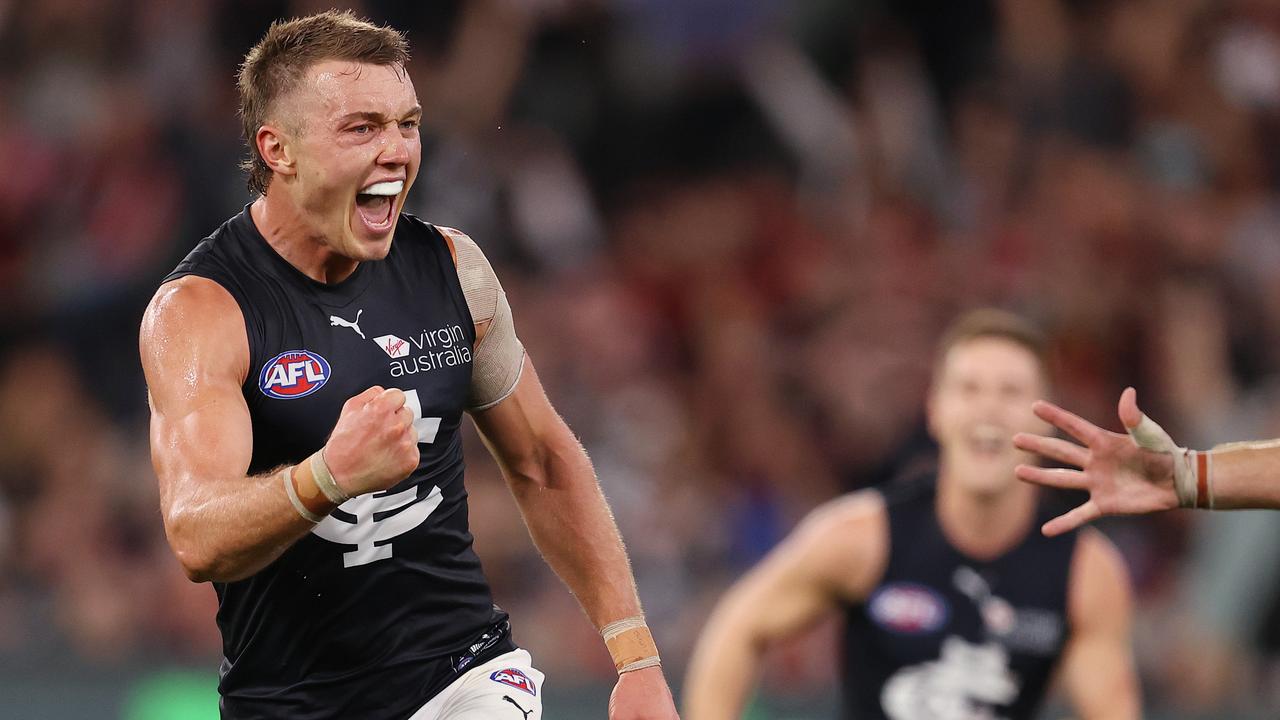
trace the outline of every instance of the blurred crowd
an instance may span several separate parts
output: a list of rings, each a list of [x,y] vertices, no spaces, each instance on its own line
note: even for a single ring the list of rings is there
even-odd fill
[[[512,300],[518,328],[554,401],[590,451],[631,551],[642,595],[675,681],[714,599],[813,506],[840,493],[928,472],[933,454],[921,410],[939,331],[963,308],[994,304],[1027,313],[1052,334],[1060,400],[1083,415],[1114,427],[1119,389],[1135,383],[1145,409],[1189,446],[1280,434],[1280,6],[1275,0],[804,0],[371,0],[340,5],[408,31],[414,54],[410,71],[425,109],[423,169],[408,209],[473,235],[493,260]],[[0,0],[0,380],[0,656],[99,665],[217,662],[214,591],[184,579],[164,541],[147,444],[146,398],[136,352],[137,320],[157,282],[192,246],[251,199],[244,185],[233,73],[270,21],[331,6],[310,0]],[[1139,599],[1138,659],[1151,706],[1210,714],[1280,705],[1280,520],[1271,514],[1172,515],[1104,524],[1129,561]],[[500,603],[514,614],[518,636],[552,677],[607,679],[613,670],[593,630],[534,550],[498,473],[473,435],[468,480],[477,545]],[[767,687],[778,693],[831,693],[834,638],[829,625],[775,654]]]

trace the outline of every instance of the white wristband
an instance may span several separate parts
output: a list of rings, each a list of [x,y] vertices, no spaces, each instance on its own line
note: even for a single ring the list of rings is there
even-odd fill
[[[281,473],[287,494],[292,505],[299,515],[311,522],[317,524],[321,522],[323,518],[310,510],[303,504],[297,493],[292,476],[292,466],[284,468],[286,469]]]
[[[604,640],[608,641],[613,639],[625,631],[635,629],[647,627],[646,621],[643,615],[635,616],[616,621],[605,626],[600,632]]]
[[[622,667],[617,669],[617,674],[622,674],[647,668],[661,665],[661,659],[657,656],[650,656],[650,657],[627,664]]]
[[[323,457],[323,448],[312,455],[310,459],[310,465],[315,484],[330,502],[339,505],[351,499],[336,482]]]

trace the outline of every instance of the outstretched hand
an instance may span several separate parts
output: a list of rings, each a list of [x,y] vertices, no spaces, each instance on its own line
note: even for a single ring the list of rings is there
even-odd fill
[[[1142,514],[1175,508],[1179,505],[1174,486],[1174,457],[1168,453],[1151,451],[1140,447],[1130,435],[1107,431],[1049,402],[1041,401],[1032,406],[1036,415],[1078,440],[1083,446],[1062,439],[1023,433],[1016,434],[1012,442],[1020,449],[1080,468],[1079,470],[1019,465],[1015,473],[1022,480],[1046,486],[1087,491],[1090,497],[1085,503],[1046,523],[1042,528],[1044,535],[1053,536],[1069,531],[1105,515]],[[1118,413],[1123,426],[1131,431],[1139,426],[1144,416],[1136,404],[1136,390],[1128,387],[1120,397]]]
[[[660,665],[621,674],[610,698],[608,716],[610,720],[679,720],[671,693],[668,687]]]

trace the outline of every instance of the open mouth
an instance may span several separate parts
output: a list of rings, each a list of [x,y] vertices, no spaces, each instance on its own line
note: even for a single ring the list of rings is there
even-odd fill
[[[1005,429],[995,425],[983,424],[973,428],[969,434],[968,441],[969,446],[974,453],[985,456],[995,456],[1003,453],[1011,448],[1011,434]]]
[[[358,192],[356,198],[356,209],[362,220],[370,230],[376,233],[383,233],[389,230],[393,223],[396,199],[403,189],[405,182],[398,180],[375,183]]]

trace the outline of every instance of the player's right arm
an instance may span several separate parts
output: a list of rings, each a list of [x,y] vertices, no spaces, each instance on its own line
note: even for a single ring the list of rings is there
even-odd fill
[[[1018,466],[1017,474],[1022,480],[1048,486],[1088,491],[1089,501],[1044,525],[1044,534],[1057,535],[1106,515],[1150,513],[1180,507],[1218,509],[1280,509],[1280,441],[1235,443],[1197,452],[1179,446],[1138,408],[1135,391],[1128,387],[1119,399],[1118,414],[1128,434],[1113,433],[1053,404],[1039,401],[1034,408],[1036,415],[1079,440],[1082,446],[1062,439],[1019,433],[1013,440],[1017,447],[1081,469]]]
[[[217,283],[201,277],[188,276],[161,286],[145,311],[140,334],[140,352],[149,392],[152,461],[158,479],[162,515],[169,544],[191,580],[230,582],[251,576],[269,564],[315,525],[295,509],[284,486],[283,468],[264,475],[247,475],[252,453],[252,426],[241,388],[249,370],[249,349],[242,312],[230,294]],[[374,387],[348,400],[323,454],[345,493],[351,496],[390,485],[406,476],[418,462],[418,450],[403,392]],[[316,515],[328,514],[334,507],[314,484],[307,461],[290,470],[300,495]]]
[[[684,720],[727,720],[740,718],[754,686],[763,654],[771,646],[806,629],[834,610],[842,602],[858,602],[866,597],[882,577],[888,552],[887,518],[880,494],[867,492],[841,498],[816,510],[785,540],[726,593],[710,617],[694,650],[684,688]]]

